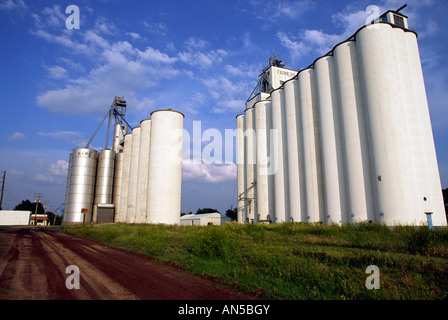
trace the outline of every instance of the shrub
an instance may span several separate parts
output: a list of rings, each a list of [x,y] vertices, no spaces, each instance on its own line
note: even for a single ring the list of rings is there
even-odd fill
[[[218,226],[208,226],[199,228],[196,232],[191,235],[188,241],[189,248],[192,253],[198,256],[213,257],[225,258],[231,253],[232,249],[232,242],[223,228],[221,228]]]

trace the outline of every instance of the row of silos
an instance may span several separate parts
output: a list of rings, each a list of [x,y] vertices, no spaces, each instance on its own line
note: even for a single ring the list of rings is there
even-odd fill
[[[155,223],[180,224],[182,152],[183,114],[172,109],[154,111],[149,119],[141,120],[141,125],[132,129],[132,132],[123,135],[128,129],[115,125],[113,150],[105,149],[98,154],[96,150],[84,148],[74,149],[70,156],[63,221],[64,224],[110,221],[126,223]]]
[[[420,225],[425,224],[446,225],[440,180],[416,36],[414,32],[383,23],[363,27],[350,39],[334,47],[332,51],[271,92],[269,98],[257,102],[237,118],[237,152],[238,168],[238,221],[245,221],[346,223],[370,221],[392,225]]]

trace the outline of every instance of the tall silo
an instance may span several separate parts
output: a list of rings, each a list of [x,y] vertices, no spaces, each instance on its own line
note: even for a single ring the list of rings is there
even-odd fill
[[[113,149],[112,149],[115,153],[119,153],[122,148],[123,148],[122,144],[124,139],[124,135],[127,133],[127,129],[128,129],[127,125],[120,124],[116,123],[114,126],[113,146]]]
[[[284,89],[282,87],[271,92],[272,106],[272,129],[277,135],[276,141],[273,141],[273,147],[271,151],[271,155],[276,171],[274,177],[275,211],[275,217],[273,221],[277,223],[285,222],[290,220],[289,205],[289,186],[287,150],[287,141],[285,123],[285,112]]]
[[[63,224],[75,224],[84,222],[89,223],[92,221],[92,209],[94,200],[95,184],[96,173],[98,154],[96,150],[85,148],[78,148],[73,150],[72,162],[70,172],[70,179],[68,191],[68,197],[63,216]]]
[[[237,121],[237,133],[236,137],[237,149],[236,155],[237,165],[237,222],[241,223],[245,222],[245,210],[246,212],[244,195],[245,189],[245,165],[244,158],[245,160],[244,143],[244,127],[245,115],[241,114],[236,117]]]
[[[347,216],[342,216],[342,223],[352,222],[369,221],[377,222],[377,218],[375,213],[370,160],[368,146],[366,122],[362,88],[360,76],[357,50],[355,41],[349,41],[338,45],[334,50],[334,55],[336,78],[339,87],[338,94],[339,99],[342,139],[345,152],[345,165],[344,170],[345,174],[347,201]]]
[[[416,35],[412,32],[406,32],[404,35],[406,42],[406,50],[408,61],[408,70],[413,76],[407,79],[411,81],[408,85],[413,89],[409,98],[413,99],[415,116],[417,123],[418,129],[415,134],[420,138],[420,143],[417,147],[414,155],[416,160],[415,167],[419,174],[420,183],[417,197],[418,201],[419,215],[431,215],[432,225],[439,226],[447,226],[447,221],[444,212],[443,198],[438,165],[427,98],[418,45]],[[422,219],[428,219],[427,216]]]
[[[118,222],[119,220],[119,212],[120,208],[121,192],[122,179],[123,167],[123,163],[124,153],[121,153],[123,152],[115,154],[115,156],[114,177],[113,190],[113,201],[115,213],[114,216],[114,222]]]
[[[71,168],[72,162],[73,153],[70,153],[69,158],[68,168],[66,184],[65,200],[64,203],[64,211],[68,204],[69,194],[68,192],[70,183]]]
[[[151,135],[148,183],[147,212],[147,223],[180,224],[181,199],[182,161],[183,127],[183,123],[184,115],[180,112],[169,109],[167,110],[158,110],[151,113]]]
[[[136,215],[137,192],[137,188],[139,172],[139,163],[140,143],[140,139],[141,127],[135,127],[132,131],[132,135],[133,135],[131,151],[129,173],[128,195],[127,202],[127,223],[135,223]]]
[[[314,222],[325,221],[324,214],[323,185],[322,181],[321,162],[319,123],[318,121],[314,74],[314,70],[310,68],[302,70],[298,73],[299,93],[300,100],[299,105],[302,117],[303,145],[306,193],[306,206],[307,210],[302,218],[303,222]]]
[[[303,144],[301,116],[301,111],[299,107],[299,96],[298,79],[292,79],[284,82],[285,102],[286,128],[287,138],[287,148],[289,183],[289,205],[291,220],[295,222],[299,222],[303,221],[302,218],[306,211],[306,196],[305,179],[303,157]]]
[[[270,176],[275,174],[274,165],[273,161],[271,161],[270,148],[270,136],[272,125],[271,101],[264,100],[254,103],[256,131],[256,157],[257,161],[256,166],[256,194],[257,213],[255,221],[266,223],[273,222],[273,213],[270,209],[270,203],[273,203],[273,186],[270,182]]]
[[[245,138],[245,155],[246,153],[245,164],[246,182],[244,195],[246,202],[246,213],[245,222],[254,222],[256,211],[257,210],[256,205],[256,141],[254,112],[254,108],[252,107],[245,110],[245,130],[244,134]]]
[[[325,215],[325,221],[328,223],[342,223],[343,216],[346,216],[346,203],[344,165],[344,157],[341,136],[338,98],[337,94],[338,90],[335,77],[334,64],[333,56],[329,55],[317,59],[314,64],[315,72],[317,100],[319,120],[322,158],[322,172],[324,191],[325,206],[326,210]]]
[[[398,65],[404,53],[397,49],[396,44],[397,40],[392,31],[392,26],[385,24],[378,24],[373,27],[368,26],[360,30],[356,36],[356,40],[360,61],[362,82],[364,90],[364,101],[366,110],[373,174],[376,180],[374,186],[376,193],[377,208],[381,213],[381,221],[387,225],[404,224],[415,224],[416,222],[410,213],[415,210],[415,195],[413,191],[414,186],[409,183],[409,178],[413,177],[407,144],[412,143],[406,129],[406,107],[403,100],[403,87],[399,80],[399,71],[396,76],[390,76],[390,70],[400,70],[402,66]]]
[[[140,144],[139,161],[139,165],[137,183],[137,193],[136,214],[135,223],[146,223],[146,212],[148,189],[149,156],[150,154],[150,139],[151,123],[151,119],[146,119],[141,121]]]
[[[118,218],[118,222],[124,223],[128,222],[127,221],[128,195],[130,170],[131,154],[133,139],[132,133],[125,134],[124,141],[123,157],[122,174],[121,181],[120,198]]]
[[[108,149],[106,149],[101,151],[98,157],[97,171],[96,178],[95,197],[93,209],[93,222],[108,221],[113,221],[113,207],[111,206],[112,202],[113,183],[114,177],[115,151]],[[103,217],[98,217],[98,213],[100,205],[110,205],[108,206],[102,206],[103,208],[99,210],[104,212]],[[111,217],[106,219],[105,215],[109,215]]]

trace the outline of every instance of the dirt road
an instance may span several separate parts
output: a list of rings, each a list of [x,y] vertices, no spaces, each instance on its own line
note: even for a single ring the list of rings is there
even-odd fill
[[[251,299],[253,298],[225,288],[220,288],[212,281],[200,278],[154,261],[147,257],[108,247],[97,243],[60,232],[50,228],[38,227],[16,227],[0,229],[0,243],[4,252],[0,259],[0,300],[88,300],[92,299],[125,300],[228,300]],[[66,282],[71,286],[76,283],[75,273],[65,270],[72,265],[79,267],[79,288],[67,289]]]

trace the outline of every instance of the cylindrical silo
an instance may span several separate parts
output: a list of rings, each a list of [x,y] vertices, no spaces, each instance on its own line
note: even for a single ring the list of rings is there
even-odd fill
[[[70,182],[68,190],[68,197],[64,212],[63,219],[63,224],[90,223],[92,219],[92,209],[94,200],[95,184],[96,173],[98,154],[96,150],[85,148],[78,148],[73,150],[72,163],[70,173]]]
[[[274,222],[279,223],[289,221],[290,216],[289,209],[288,171],[287,154],[287,144],[285,122],[285,112],[284,91],[283,87],[271,92],[272,106],[272,128],[277,134],[278,138],[273,143],[273,148],[271,151],[271,155],[276,171],[274,176],[275,210],[275,218]]]
[[[129,184],[130,168],[131,154],[133,139],[132,133],[125,134],[124,141],[123,158],[122,173],[120,195],[119,207],[118,218],[118,222],[127,223],[127,212]]]
[[[415,149],[414,156],[416,160],[415,166],[419,174],[419,192],[417,196],[419,212],[417,218],[427,223],[427,215],[430,214],[432,222],[434,226],[446,226],[447,222],[444,210],[442,190],[432,129],[422,68],[416,35],[412,32],[407,32],[404,34],[406,42],[406,50],[408,61],[409,72],[413,76],[408,78],[409,84],[412,88],[413,95],[409,97],[413,102],[414,109],[416,125],[418,128],[415,133],[415,139],[419,138],[419,145]]]
[[[314,66],[315,70],[316,88],[320,131],[322,162],[322,172],[324,192],[325,206],[326,210],[325,217],[327,223],[342,223],[342,216],[346,216],[346,193],[344,171],[344,157],[341,139],[340,121],[339,116],[338,89],[335,76],[333,56],[324,56],[315,61]]]
[[[68,193],[70,182],[71,169],[73,153],[70,153],[69,158],[68,170],[67,175],[66,185],[66,189],[64,205],[64,212],[67,205],[68,205],[69,193]]]
[[[392,71],[401,69],[397,64],[405,52],[398,52],[395,44],[396,40],[391,26],[387,24],[376,24],[367,26],[359,31],[356,36],[356,41],[359,55],[361,76],[364,92],[364,103],[367,117],[369,145],[373,175],[376,180],[374,184],[378,214],[381,212],[381,222],[389,225],[413,223],[408,212],[413,212],[412,204],[409,198],[411,189],[407,181],[411,174],[407,144],[411,142],[406,132],[405,115],[406,110],[404,105],[402,87],[399,80],[400,75]]]
[[[302,218],[306,211],[306,194],[305,179],[303,157],[303,138],[301,118],[299,103],[298,79],[287,80],[284,84],[285,100],[286,126],[287,142],[288,171],[289,177],[289,206],[291,221],[294,222],[301,222]]]
[[[95,197],[93,209],[93,222],[97,222],[98,204],[112,204],[112,200],[113,184],[114,176],[115,154],[111,149],[106,149],[101,151],[98,157],[97,171],[96,178]]]
[[[181,198],[182,162],[183,124],[184,115],[180,112],[169,109],[167,110],[158,110],[151,113],[150,160],[148,180],[147,215],[147,223],[180,224]]]
[[[148,190],[148,177],[149,165],[150,145],[150,141],[151,119],[146,119],[141,121],[140,144],[139,161],[139,165],[137,183],[137,195],[136,212],[136,216],[135,223],[146,223],[146,210]]]
[[[255,115],[256,147],[256,157],[257,161],[256,168],[256,193],[257,215],[255,221],[257,222],[268,223],[273,222],[273,213],[268,205],[274,201],[273,196],[274,195],[273,188],[274,187],[270,182],[270,176],[275,173],[270,153],[270,133],[272,126],[272,122],[271,101],[263,100],[254,104]]]
[[[245,153],[246,155],[245,162],[246,182],[244,195],[246,202],[246,213],[245,222],[249,223],[254,222],[255,218],[256,210],[256,141],[254,112],[254,108],[252,107],[245,110],[245,130],[244,134],[245,138]]]
[[[237,121],[236,146],[237,173],[237,223],[245,223],[245,210],[246,212],[245,203],[245,197],[244,193],[245,189],[245,165],[244,158],[245,160],[244,143],[244,127],[245,115],[241,114],[236,117]]]
[[[113,149],[112,149],[115,153],[119,153],[122,148],[122,144],[124,137],[124,136],[127,132],[128,127],[125,125],[120,124],[116,123],[114,127],[113,145]]]
[[[140,143],[140,139],[141,127],[135,127],[132,131],[133,138],[132,144],[130,161],[129,178],[128,190],[127,209],[127,223],[135,223],[136,217],[137,190],[138,179],[139,173],[139,163]]]
[[[356,45],[355,41],[349,41],[338,45],[334,50],[334,57],[337,82],[339,86],[339,100],[342,138],[345,152],[345,165],[344,170],[346,179],[347,207],[347,215],[342,217],[342,223],[364,221],[368,220],[376,222],[377,218],[375,213],[373,189],[372,188],[371,169],[368,145],[366,123],[362,88],[359,71],[358,57]]]
[[[114,215],[114,222],[118,222],[119,220],[120,201],[121,197],[122,174],[123,170],[123,160],[124,154],[122,153],[117,153],[115,155],[114,178],[113,189],[113,193]]]
[[[301,71],[298,75],[299,91],[300,100],[299,105],[302,117],[303,143],[304,167],[306,191],[306,212],[301,221],[310,222],[325,222],[324,213],[323,187],[322,180],[320,142],[319,126],[317,109],[317,105],[315,87],[314,70],[310,68]]]

